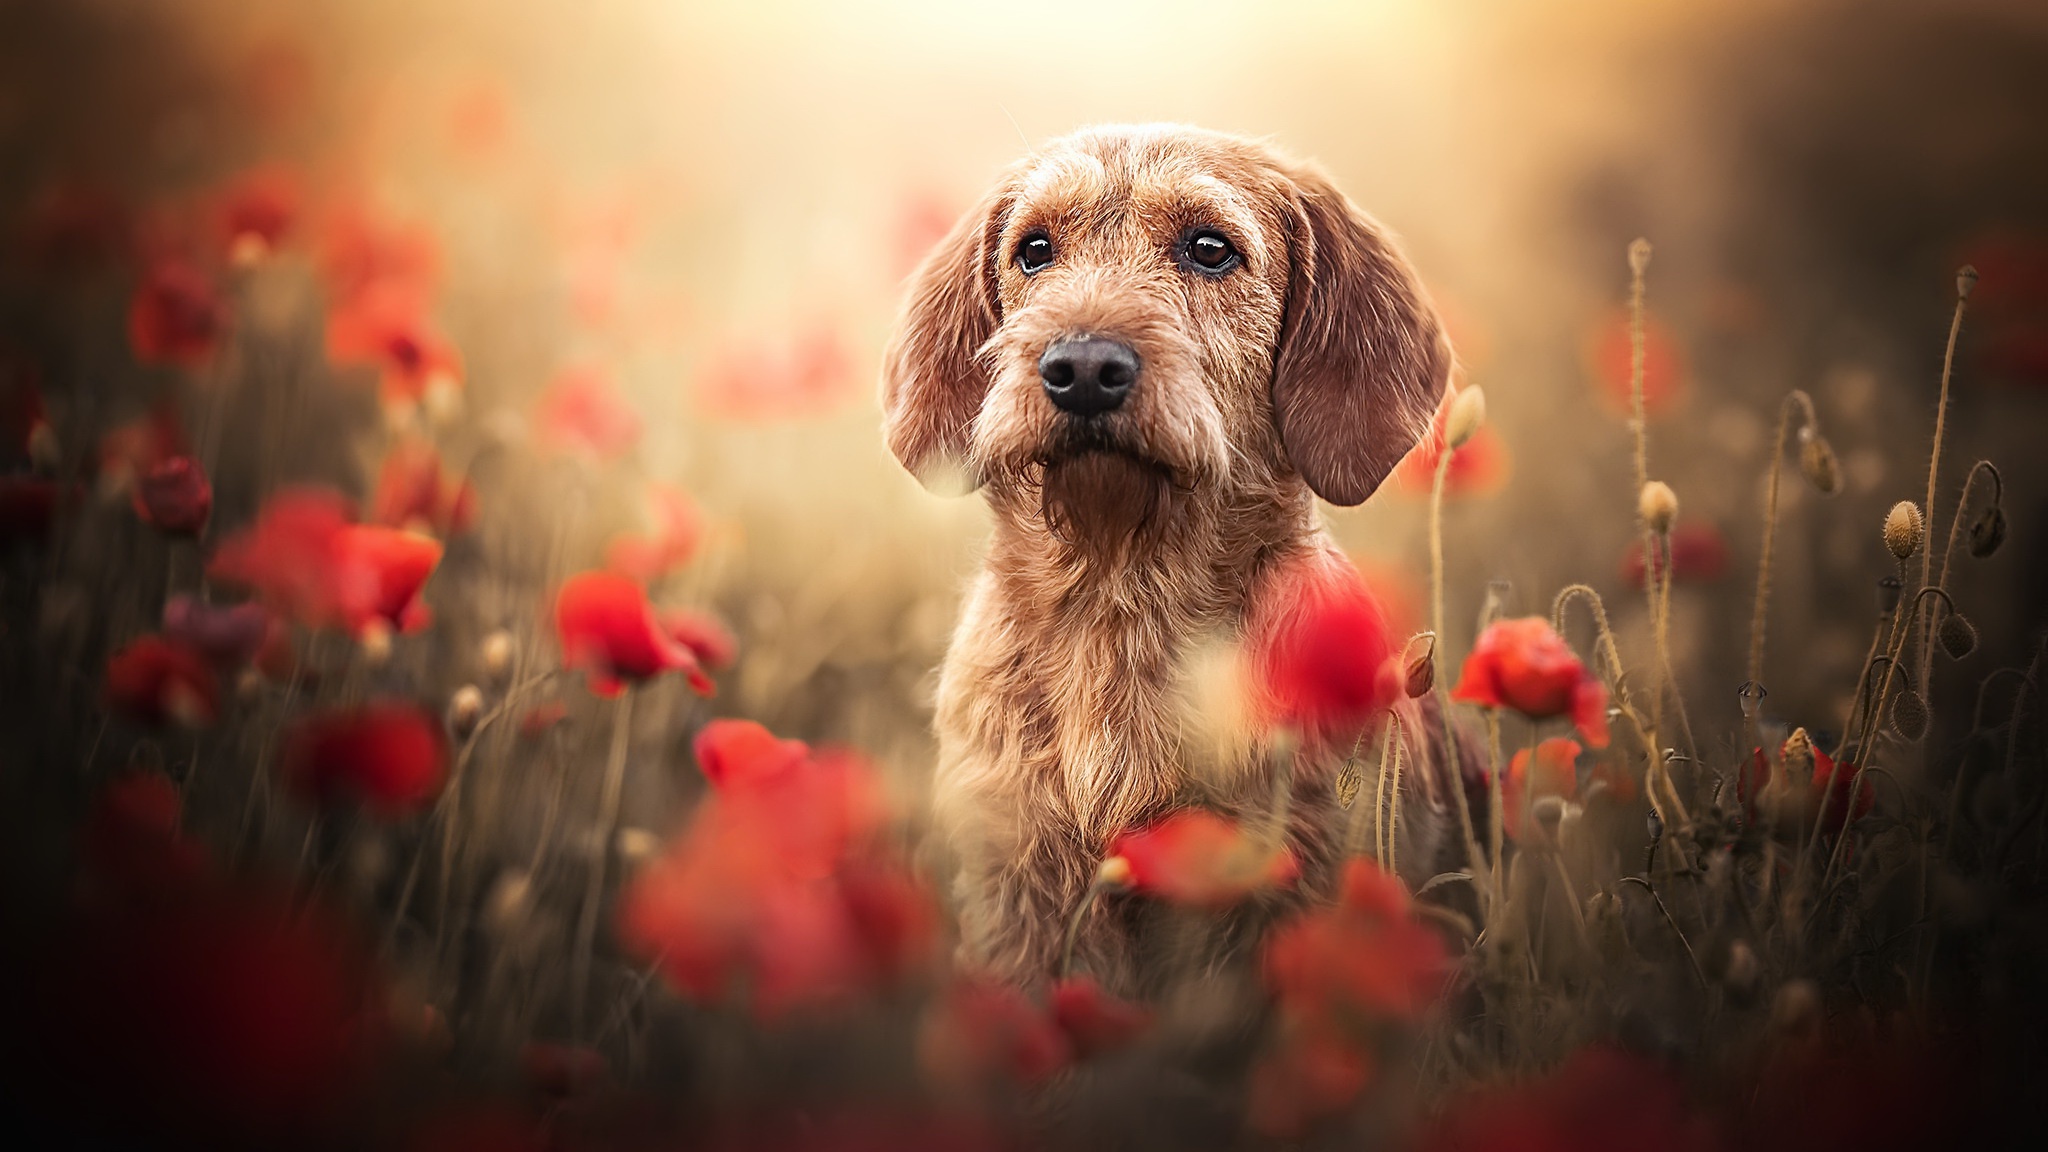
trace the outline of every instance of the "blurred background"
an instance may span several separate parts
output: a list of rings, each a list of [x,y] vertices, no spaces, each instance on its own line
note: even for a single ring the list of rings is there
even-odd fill
[[[1877,526],[1895,500],[1921,500],[1958,267],[1979,272],[1957,350],[1935,524],[1944,533],[1973,460],[1998,464],[2011,542],[1949,583],[1983,640],[1953,683],[2028,659],[2048,618],[2048,305],[2048,8],[2021,0],[1729,0],[1711,5],[1580,0],[1050,0],[1038,3],[399,0],[0,0],[0,385],[25,430],[8,445],[10,469],[49,466],[85,494],[41,552],[7,545],[8,892],[34,905],[60,890],[69,833],[39,813],[81,808],[89,786],[27,778],[21,765],[84,762],[83,781],[140,763],[219,790],[187,820],[263,858],[346,859],[387,896],[398,869],[243,797],[249,770],[288,704],[273,684],[232,737],[160,737],[103,713],[105,655],[158,625],[166,592],[201,587],[204,558],[281,486],[318,483],[368,501],[395,442],[424,430],[475,502],[424,593],[435,624],[374,669],[300,636],[302,674],[452,704],[494,634],[510,635],[521,671],[551,665],[548,595],[621,535],[661,529],[650,493],[684,493],[692,542],[654,597],[723,622],[739,652],[708,702],[671,678],[644,689],[635,732],[659,766],[628,777],[623,823],[664,831],[696,785],[682,748],[706,715],[748,716],[783,735],[865,749],[913,813],[930,768],[929,696],[964,582],[977,566],[987,521],[979,501],[926,494],[881,446],[875,375],[906,273],[1004,166],[1036,145],[1088,123],[1167,120],[1256,135],[1323,165],[1353,199],[1400,235],[1451,327],[1464,382],[1486,389],[1490,425],[1453,466],[1446,515],[1450,653],[1464,653],[1489,594],[1511,613],[1546,613],[1558,587],[1585,580],[1607,596],[1628,664],[1649,654],[1629,459],[1628,242],[1648,238],[1648,460],[1681,499],[1672,643],[1703,753],[1735,755],[1762,511],[1781,401],[1803,388],[1841,460],[1842,493],[1826,500],[1801,483],[1788,437],[1765,681],[1767,716],[1827,731],[1847,711],[1891,562]],[[114,462],[154,419],[179,426],[215,486],[211,524],[200,546],[136,532]],[[1337,536],[1414,628],[1427,612],[1426,486],[1406,472],[1360,509],[1326,511]],[[167,264],[199,268],[232,317],[189,356],[138,335],[133,302]],[[482,902],[495,866],[550,838],[553,788],[504,768],[498,825],[462,861]],[[406,365],[361,356],[335,328],[350,284],[405,280]],[[601,756],[610,714],[573,683],[554,702],[590,758]],[[1931,692],[1938,725],[1968,721],[1970,692]],[[495,763],[525,768],[541,754],[509,744]]]

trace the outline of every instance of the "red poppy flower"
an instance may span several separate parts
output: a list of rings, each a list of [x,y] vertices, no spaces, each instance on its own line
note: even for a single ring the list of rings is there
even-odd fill
[[[1372,723],[1400,694],[1396,655],[1381,607],[1354,570],[1339,560],[1319,558],[1297,562],[1275,577],[1262,594],[1252,640],[1266,714],[1275,722],[1288,725],[1310,736],[1348,735]]]
[[[1710,523],[1685,522],[1676,525],[1670,534],[1669,545],[1673,582],[1713,582],[1725,575],[1729,561],[1729,549],[1721,532]],[[1622,577],[1631,587],[1642,588],[1645,576],[1644,549],[1642,539],[1636,538],[1623,556]],[[1661,580],[1662,555],[1654,567]]]
[[[1267,940],[1263,959],[1264,973],[1282,1011],[1297,1020],[1338,1027],[1365,1027],[1381,1021],[1413,1022],[1428,1011],[1443,988],[1446,952],[1436,933],[1412,919],[1411,903],[1399,881],[1369,860],[1356,858],[1347,864],[1337,904],[1299,917],[1276,930]]]
[[[707,613],[685,610],[662,612],[660,619],[663,628],[674,641],[689,650],[704,667],[713,670],[721,670],[730,666],[737,656],[737,641],[729,629],[717,618]]]
[[[128,772],[111,780],[98,791],[81,827],[79,841],[86,889],[90,898],[130,904],[192,892],[211,867],[204,848],[180,834],[182,800],[175,784],[158,772]]]
[[[217,668],[235,668],[251,660],[264,644],[270,633],[271,618],[261,605],[253,603],[219,606],[202,602],[188,594],[177,594],[166,600],[163,616],[163,630],[166,638],[202,655]]]
[[[1060,980],[1052,988],[1049,1007],[1053,1020],[1065,1034],[1073,1050],[1079,1056],[1091,1056],[1126,1047],[1148,1030],[1153,1023],[1154,1013],[1146,1007],[1112,996],[1090,977],[1080,976]]]
[[[694,554],[703,534],[703,519],[694,503],[681,490],[656,483],[648,488],[648,502],[653,514],[654,531],[649,535],[629,534],[614,538],[607,550],[607,566],[644,583],[650,583],[686,563]]]
[[[1601,317],[1589,335],[1585,349],[1588,366],[1598,386],[1599,397],[1617,414],[1633,416],[1631,380],[1633,350],[1630,313],[1626,308],[1618,308]],[[1645,414],[1653,418],[1674,408],[1684,397],[1687,385],[1684,359],[1677,338],[1656,316],[1645,313],[1644,322],[1645,361],[1643,391]]]
[[[837,330],[817,322],[781,346],[763,340],[736,344],[714,360],[699,377],[699,403],[711,414],[740,419],[775,419],[807,415],[832,407],[852,395],[852,358]]]
[[[65,1090],[90,1083],[102,1121],[148,1137],[123,1143],[157,1146],[296,1146],[334,1123],[370,1068],[382,998],[365,950],[338,922],[318,909],[265,892],[221,890],[87,918],[61,935],[48,955],[49,972],[39,981],[49,990],[30,1016],[29,1035],[54,1084]]]
[[[286,778],[297,792],[319,803],[353,800],[386,817],[402,816],[422,809],[440,793],[445,777],[448,752],[442,724],[436,715],[412,703],[380,702],[356,708],[331,709],[296,720],[285,735],[283,761]]]
[[[976,1084],[1005,1081],[1026,1087],[1041,1084],[1070,1063],[1073,1054],[1065,1036],[1048,1014],[1020,991],[1007,985],[971,979],[955,980],[928,1012],[918,1036],[918,1060],[929,1078],[951,1084]]]
[[[419,285],[401,281],[379,281],[338,302],[330,312],[324,335],[328,359],[337,366],[370,365],[380,369],[380,398],[387,407],[402,407],[433,399],[437,392],[451,393],[462,384],[462,360],[456,347],[429,319],[429,302]]]
[[[1982,377],[2010,384],[2038,386],[2048,382],[2048,237],[2001,227],[1977,237],[1963,247],[1954,264],[1971,266],[1980,274],[1969,300],[1972,324],[1979,335],[1975,341]]]
[[[556,626],[566,666],[585,670],[591,690],[601,696],[616,696],[623,690],[624,682],[645,680],[669,671],[682,671],[695,691],[709,696],[716,688],[688,649],[672,640],[661,627],[641,585],[617,573],[594,571],[574,575],[562,585],[556,600]]]
[[[1569,715],[1592,748],[1603,748],[1608,742],[1606,689],[1578,659],[1546,620],[1536,617],[1495,621],[1484,630],[1466,661],[1452,699],[1494,707],[1511,707],[1535,719]]]
[[[223,250],[237,263],[251,263],[278,249],[299,218],[303,190],[296,174],[284,166],[268,165],[250,169],[233,179],[219,192],[214,211]]]
[[[137,359],[144,364],[165,363],[189,367],[206,363],[217,347],[227,327],[227,311],[209,280],[192,265],[176,259],[162,259],[148,271],[131,300],[128,313],[128,330],[131,347]]]
[[[189,456],[174,456],[159,462],[140,477],[134,486],[131,501],[136,514],[143,522],[171,535],[196,536],[204,529],[212,508],[213,490],[198,462]]]
[[[1551,738],[1539,742],[1534,751],[1533,762],[1530,750],[1525,748],[1514,753],[1502,781],[1505,828],[1511,838],[1522,840],[1525,835],[1524,820],[1530,806],[1540,797],[1555,796],[1568,800],[1577,795],[1576,762],[1583,749],[1579,742],[1566,738]]]
[[[1820,831],[1827,834],[1838,834],[1850,823],[1866,816],[1874,804],[1875,796],[1870,783],[1858,784],[1859,766],[1846,762],[1836,762],[1816,747],[1813,751],[1814,769],[1810,785],[1810,793]],[[1854,798],[1852,814],[1851,807],[1852,794]]]
[[[1262,1056],[1252,1068],[1248,1088],[1248,1120],[1253,1128],[1268,1136],[1292,1141],[1303,1136],[1316,1124],[1344,1112],[1372,1082],[1379,1068],[1373,1052],[1319,1027],[1298,1026],[1290,1030],[1282,1043]]]
[[[1505,444],[1490,424],[1482,424],[1465,443],[1455,450],[1445,477],[1446,498],[1462,496],[1480,497],[1494,494],[1504,487],[1508,470],[1508,455]],[[1429,433],[1408,452],[1397,467],[1394,478],[1397,490],[1425,497],[1431,493],[1435,480],[1435,473],[1445,447],[1445,430],[1453,394],[1447,394],[1434,416]]]
[[[615,458],[630,449],[640,438],[642,427],[638,413],[620,397],[608,374],[594,367],[571,368],[559,374],[538,401],[535,417],[538,441],[546,448],[601,459]]]
[[[475,518],[475,492],[467,480],[453,477],[443,469],[440,456],[429,442],[409,437],[392,446],[381,467],[371,503],[371,522],[449,536],[468,530]]]
[[[1655,1148],[1663,1152],[1704,1152],[1717,1146],[1707,1125],[1686,1111],[1683,1088],[1668,1072],[1642,1058],[1605,1048],[1588,1048],[1573,1055],[1560,1069],[1529,1083],[1475,1090],[1450,1103],[1422,1145],[1423,1152],[1632,1152]]]
[[[845,754],[809,756],[801,743],[777,741],[755,725],[725,721],[699,738],[699,756],[717,787],[661,859],[637,875],[620,900],[618,932],[631,952],[655,960],[670,983],[692,999],[717,1000],[738,984],[747,988],[755,1013],[772,1020],[794,1010],[844,1004],[899,978],[929,956],[936,932],[931,896],[916,876],[884,853],[868,833],[880,820],[877,785],[865,765]]]
[[[1204,809],[1185,809],[1141,830],[1123,833],[1112,843],[1109,856],[1122,858],[1130,865],[1131,883],[1136,890],[1177,903],[1217,908],[1233,904],[1262,889],[1290,886],[1298,876],[1298,865],[1291,851]]]
[[[433,289],[440,272],[440,249],[431,232],[420,226],[397,222],[376,213],[357,203],[334,212],[326,222],[319,245],[319,263],[333,301],[345,303],[377,284],[406,285],[421,295]]]
[[[111,709],[146,725],[161,726],[172,724],[190,728],[208,727],[219,718],[220,694],[214,671],[199,652],[158,635],[146,635],[132,642],[108,660],[104,693],[105,704]]]
[[[208,575],[254,588],[275,611],[313,627],[336,627],[358,636],[380,626],[415,632],[429,621],[420,593],[442,555],[442,546],[431,538],[380,526],[352,524],[347,500],[323,489],[283,489],[267,500],[255,524],[221,542],[208,568]]]

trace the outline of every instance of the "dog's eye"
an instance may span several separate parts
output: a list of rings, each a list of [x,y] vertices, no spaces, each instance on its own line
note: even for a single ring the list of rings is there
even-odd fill
[[[1208,272],[1223,272],[1234,266],[1238,253],[1222,235],[1212,230],[1201,230],[1192,234],[1187,241],[1188,258],[1197,266]]]
[[[1034,274],[1050,264],[1054,257],[1053,245],[1048,237],[1036,235],[1027,238],[1020,244],[1016,259],[1019,268],[1027,275]]]

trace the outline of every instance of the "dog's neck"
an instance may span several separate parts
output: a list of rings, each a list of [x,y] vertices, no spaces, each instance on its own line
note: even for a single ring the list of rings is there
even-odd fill
[[[1047,716],[1052,787],[1085,837],[1100,841],[1170,805],[1185,788],[1178,751],[1179,680],[1186,658],[1203,637],[1232,633],[1243,624],[1263,572],[1314,544],[1319,534],[1312,497],[1297,480],[1177,491],[1162,504],[1144,505],[1169,519],[1128,523],[1122,537],[1074,537],[1073,531],[1103,531],[1115,525],[1082,514],[1055,526],[1046,523],[1042,494],[1019,488],[987,491],[997,521],[987,564],[997,643],[1015,660],[1033,662],[1013,684],[1017,712]]]

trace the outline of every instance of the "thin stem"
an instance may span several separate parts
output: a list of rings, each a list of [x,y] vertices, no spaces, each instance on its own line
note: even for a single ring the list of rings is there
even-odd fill
[[[591,867],[580,917],[570,976],[572,1000],[572,1034],[580,1043],[583,1038],[590,972],[596,927],[607,867],[617,826],[630,737],[633,694],[629,689],[620,699],[615,714],[614,733],[600,800],[599,827],[601,835],[596,858]]]
[[[1960,527],[1978,477],[1982,474],[1989,474],[1993,485],[1993,503],[1998,503],[2002,498],[2002,478],[1995,465],[1987,460],[1978,460],[1968,473],[1954,513],[1942,555],[1942,562],[1938,577],[1933,583],[1934,587],[1946,589]],[[1940,614],[1931,614],[1923,627],[1920,642],[1921,657],[1918,665],[1921,684],[1926,685],[1930,679],[1933,640],[1940,621]],[[1929,515],[1934,514],[1931,503],[1928,507]],[[1931,563],[1931,551],[1925,559]]]
[[[1631,284],[1630,291],[1630,389],[1632,409],[1631,429],[1634,440],[1635,490],[1638,494],[1647,482],[1647,426],[1644,387],[1646,372],[1645,307],[1646,288],[1645,279],[1649,256],[1649,244],[1639,239],[1630,245]]]
[[[1439,666],[1434,681],[1434,694],[1443,731],[1445,755],[1454,775],[1452,791],[1458,813],[1469,866],[1476,870],[1484,863],[1463,783],[1463,762],[1459,751],[1445,683],[1444,669]],[[1436,638],[1431,658],[1443,650],[1445,631],[1442,522],[1442,501],[1452,450],[1447,449],[1439,455],[1432,486],[1429,526],[1432,584],[1432,630]]]
[[[1633,876],[1623,876],[1620,882],[1638,884],[1648,891],[1667,924],[1681,943],[1687,955],[1691,969],[1703,990],[1708,986],[1704,973],[1688,940],[1671,915],[1655,888],[1648,880]]]
[[[1385,757],[1390,753],[1392,757],[1391,795],[1386,844],[1387,854],[1382,865],[1389,872],[1398,874],[1397,840],[1400,815],[1400,781],[1403,758],[1404,741],[1396,737],[1400,736],[1398,719],[1390,716],[1388,730],[1388,742],[1383,750],[1382,771],[1385,772]]]
[[[1505,834],[1504,821],[1504,798],[1502,782],[1499,718],[1497,709],[1488,708],[1486,712],[1488,733],[1488,757],[1487,770],[1491,815],[1492,879],[1498,899],[1501,895],[1503,882],[1502,863]]]
[[[1763,684],[1762,670],[1773,546],[1779,508],[1779,481],[1785,440],[1795,404],[1803,410],[1808,426],[1816,422],[1811,398],[1802,390],[1792,390],[1781,403],[1779,422],[1772,443],[1772,453],[1768,473],[1766,511],[1752,619],[1747,680],[1756,684]]]
[[[1946,413],[1952,377],[1953,360],[1967,300],[1967,288],[1959,276],[1958,290],[1945,348],[1935,424],[1929,465],[1925,500],[1921,506],[1929,517],[1935,515],[1939,465],[1945,434]],[[1928,585],[1932,572],[1933,552],[1923,547],[1920,585]]]

